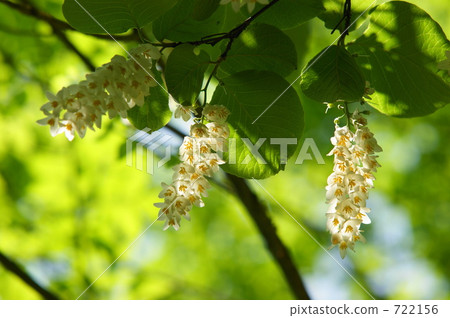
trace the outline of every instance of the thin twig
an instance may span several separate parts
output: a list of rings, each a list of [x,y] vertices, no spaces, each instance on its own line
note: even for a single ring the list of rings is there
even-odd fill
[[[339,39],[338,44],[343,46],[345,43],[345,38],[349,33],[349,29],[351,25],[351,13],[352,15],[351,8],[351,0],[345,0],[344,7],[343,15],[342,17],[336,26],[331,33],[332,34],[339,27],[341,23],[345,20],[345,24],[344,31],[341,31],[342,35]]]
[[[209,76],[205,85],[202,90],[204,93],[204,97],[203,106],[205,106],[207,102],[207,91],[210,83],[212,79],[216,74],[218,70],[221,63],[226,60],[228,54],[231,49],[235,39],[239,37],[242,32],[245,31],[252,22],[278,2],[281,0],[274,0],[262,8],[258,11],[252,16],[247,19],[241,24],[236,27],[229,32],[220,34],[218,37],[205,37],[200,41],[191,44],[197,45],[202,44],[207,44],[214,45],[223,40],[228,39],[227,45],[225,49],[220,56],[217,61],[214,62],[215,64],[214,68]]]
[[[13,273],[17,276],[25,283],[41,295],[44,299],[49,300],[59,300],[60,298],[51,292],[41,286],[14,261],[5,255],[0,251],[0,263],[8,270]]]
[[[253,15],[227,33],[221,33],[216,36],[212,35],[212,36],[203,37],[202,39],[197,41],[179,42],[163,42],[151,43],[152,45],[161,47],[165,48],[176,47],[183,44],[190,44],[196,46],[204,44],[208,44],[213,46],[224,40],[229,40],[229,41],[225,50],[221,57],[224,59],[230,49],[233,42],[242,32],[246,30],[249,25],[257,18],[262,14],[269,9],[281,0],[273,0],[267,5],[262,8]]]

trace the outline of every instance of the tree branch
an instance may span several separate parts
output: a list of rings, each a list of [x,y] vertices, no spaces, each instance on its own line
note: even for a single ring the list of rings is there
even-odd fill
[[[297,299],[307,300],[310,299],[301,277],[287,248],[283,243],[277,234],[276,229],[267,214],[267,209],[259,200],[250,188],[244,179],[235,176],[230,174],[226,174],[227,178],[235,190],[230,192],[239,198],[242,203],[245,207],[255,223],[260,233],[263,237],[267,248],[270,252],[282,271],[286,281]],[[177,129],[170,125],[165,127],[184,139],[185,135]]]
[[[95,71],[95,67],[91,61],[74,46],[74,45],[67,37],[62,31],[52,25],[51,25],[53,32],[69,50],[73,51],[83,62],[86,66],[91,72]]]
[[[229,174],[227,174],[227,178],[235,190],[226,189],[238,197],[246,208],[264,239],[267,247],[274,259],[278,264],[283,273],[284,277],[296,298],[301,299],[310,299],[303,282],[287,248],[278,236],[275,227],[268,216],[266,207],[262,204],[247,184],[245,180]],[[0,2],[5,4],[25,14],[30,15],[45,21],[50,24],[55,35],[71,50],[82,60],[91,71],[96,69],[90,60],[79,51],[68,39],[61,30],[74,30],[71,26],[64,22],[38,11],[31,6],[22,6],[6,0],[0,0]],[[195,45],[206,44],[214,45],[225,39],[229,40],[226,48],[217,62],[223,61],[226,57],[235,39],[259,16],[280,0],[274,0],[264,7],[231,31],[216,37],[209,37],[199,41],[189,42],[187,43]],[[33,280],[16,265],[7,259],[4,255],[0,253],[0,260],[6,267],[15,273],[47,299],[57,299],[57,297],[36,284]],[[175,42],[173,43],[152,43],[156,46],[169,47],[175,47],[187,42]],[[166,127],[179,136],[184,137],[184,134],[168,124]]]
[[[66,22],[58,19],[49,14],[39,10],[30,3],[15,3],[8,0],[0,0],[0,4],[1,3],[23,14],[37,19],[43,21],[47,22],[53,29],[55,28],[61,31],[78,31],[71,26]],[[114,35],[115,39],[119,41],[140,41],[139,36],[136,31],[131,34],[127,35]],[[94,37],[105,40],[113,40],[109,35],[89,34],[84,34]]]
[[[281,0],[273,0],[268,4],[255,13],[254,15],[248,18],[242,23],[230,31],[226,33],[222,33],[215,36],[209,36],[205,37],[200,40],[196,41],[180,42],[174,42],[166,43],[168,42],[155,43],[151,43],[152,45],[161,47],[166,48],[172,47],[176,47],[183,44],[190,44],[196,46],[203,44],[208,44],[213,46],[224,40],[228,39],[229,42],[224,52],[221,56],[222,59],[224,59],[231,48],[233,41],[257,18],[262,14],[269,9]]]
[[[175,47],[184,44],[191,44],[197,46],[203,44],[215,45],[223,40],[229,39],[229,43],[221,57],[224,60],[234,40],[258,17],[274,5],[281,0],[272,0],[269,4],[263,7],[252,16],[248,18],[242,23],[230,31],[216,36],[209,36],[197,41],[181,42],[161,42],[151,43],[152,45],[164,48]],[[58,19],[47,13],[39,10],[28,1],[24,1],[20,3],[12,2],[8,0],[0,0],[0,2],[13,9],[25,15],[27,15],[46,22],[51,26],[53,30],[66,31],[75,31],[80,32],[66,22]],[[110,35],[96,34],[83,34],[106,40],[131,41],[141,42],[141,38],[138,31],[134,30],[132,34],[126,35],[114,35],[114,40]]]
[[[235,176],[230,174],[227,174],[228,179],[235,188],[237,195],[246,208],[264,239],[267,247],[274,259],[278,264],[282,271],[286,281],[297,299],[306,300],[310,299],[301,277],[287,248],[283,243],[277,234],[276,229],[272,222],[268,216],[266,207],[261,203],[255,193],[250,188],[244,179]]]
[[[47,290],[41,286],[16,263],[1,252],[0,253],[0,263],[8,270],[13,273],[21,279],[25,283],[30,287],[40,294],[44,299],[49,300],[57,300],[61,299],[51,292]]]
[[[69,40],[63,30],[74,30],[71,26],[66,23],[55,18],[43,12],[38,11],[31,3],[29,0],[22,0],[21,4],[13,3],[7,0],[0,0],[0,3],[3,3],[18,11],[32,16],[47,22],[52,29],[54,35],[56,35],[67,48],[75,53],[83,62],[90,71],[95,71],[95,67],[91,61],[77,49],[73,43]]]

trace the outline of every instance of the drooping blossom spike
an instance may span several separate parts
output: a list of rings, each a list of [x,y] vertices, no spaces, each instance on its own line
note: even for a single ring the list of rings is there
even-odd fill
[[[86,75],[86,80],[63,88],[55,95],[47,93],[48,102],[40,108],[46,117],[36,122],[42,125],[49,125],[53,137],[63,132],[69,140],[73,140],[76,132],[83,139],[87,129],[101,128],[102,116],[108,114],[110,119],[118,115],[123,118],[127,118],[127,111],[136,105],[143,106],[145,97],[150,94],[149,88],[157,85],[151,72],[153,61],[161,58],[158,49],[148,44],[143,44],[131,50],[129,60],[122,56],[115,55],[110,62],[98,68],[92,73]]]
[[[330,139],[334,147],[328,155],[334,155],[334,164],[333,173],[327,178],[326,195],[326,203],[330,204],[327,213],[327,229],[331,235],[332,247],[339,246],[341,258],[345,258],[348,248],[354,251],[354,246],[357,241],[366,242],[360,230],[361,224],[370,224],[371,220],[368,215],[370,209],[366,207],[366,201],[369,197],[368,192],[373,186],[374,174],[379,166],[375,153],[383,151],[367,126],[367,120],[356,110],[351,117],[351,121],[356,130],[352,132],[348,126],[341,127],[336,124],[334,136]]]
[[[172,226],[175,230],[179,229],[181,219],[184,218],[190,221],[190,212],[193,206],[203,207],[204,205],[202,198],[208,195],[207,191],[211,186],[206,177],[210,177],[219,171],[219,166],[225,163],[219,154],[223,153],[226,149],[226,141],[230,133],[226,120],[229,115],[228,109],[224,106],[210,105],[206,105],[203,110],[202,115],[210,122],[206,124],[197,122],[191,126],[190,135],[185,137],[179,151],[179,155],[182,162],[174,167],[174,171],[172,184],[168,185],[162,182],[162,190],[159,197],[164,199],[164,202],[157,203],[154,205],[160,209],[158,218],[165,221],[164,230]]]

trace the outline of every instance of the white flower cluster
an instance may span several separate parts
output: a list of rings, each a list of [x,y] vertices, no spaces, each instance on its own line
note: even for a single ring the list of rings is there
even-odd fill
[[[164,199],[165,202],[155,203],[156,207],[160,208],[158,219],[165,220],[164,230],[171,226],[176,230],[179,229],[181,218],[190,219],[189,213],[193,205],[200,207],[205,206],[201,198],[207,196],[207,190],[211,187],[206,177],[210,177],[219,170],[219,165],[226,163],[221,158],[220,154],[226,151],[226,142],[230,132],[226,120],[229,115],[228,109],[223,106],[213,105],[206,105],[203,110],[202,114],[205,119],[209,121],[206,125],[200,122],[195,123],[191,127],[190,133],[191,137],[185,137],[183,143],[180,148],[180,158],[182,162],[174,167],[173,182],[169,185],[162,183],[163,189],[158,196]],[[189,109],[179,105],[180,116],[185,113],[184,111]]]
[[[368,128],[366,119],[356,110],[351,117],[352,123],[356,130],[354,134],[347,126],[341,127],[336,124],[335,135],[330,139],[334,147],[328,155],[334,155],[334,164],[333,173],[328,177],[326,191],[326,202],[330,204],[327,214],[327,228],[331,235],[332,248],[338,244],[341,257],[344,258],[348,248],[354,250],[354,246],[357,241],[365,241],[360,229],[361,224],[367,224],[371,222],[367,214],[371,211],[366,205],[369,189],[373,187],[374,174],[379,166],[375,153],[383,151]]]
[[[229,3],[231,2],[232,7],[234,11],[238,12],[243,5],[247,4],[248,11],[251,12],[254,10],[256,3],[257,2],[265,5],[270,3],[269,2],[268,0],[221,0],[220,4],[224,5]]]
[[[101,129],[102,116],[108,113],[110,119],[118,114],[125,119],[128,110],[137,105],[141,107],[144,103],[144,98],[150,94],[149,88],[157,84],[150,72],[152,65],[152,60],[157,60],[161,57],[158,49],[146,43],[130,51],[131,56],[128,60],[122,56],[115,55],[110,62],[98,68],[92,73],[86,75],[86,80],[63,88],[55,95],[47,93],[48,102],[41,107],[46,117],[37,122],[42,125],[50,125],[52,137],[64,132],[66,136],[71,142],[76,132],[83,139],[87,128],[94,130],[94,125]]]

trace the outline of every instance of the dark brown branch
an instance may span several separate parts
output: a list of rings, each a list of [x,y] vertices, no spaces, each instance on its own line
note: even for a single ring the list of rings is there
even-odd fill
[[[56,35],[67,48],[75,53],[83,62],[90,71],[95,71],[95,67],[91,61],[83,54],[78,49],[75,45],[71,42],[63,31],[68,29],[72,30],[69,24],[65,25],[65,22],[59,20],[45,13],[39,11],[33,6],[29,0],[22,0],[21,5],[10,2],[6,0],[0,0],[0,3],[4,3],[13,8],[15,8],[22,13],[27,12],[31,15],[35,17],[40,18],[48,23],[52,30],[54,35]]]
[[[58,19],[44,12],[38,10],[32,6],[28,4],[20,3],[16,3],[6,0],[0,0],[0,2],[13,9],[25,15],[31,16],[35,18],[46,22],[53,25],[61,30],[74,30],[71,26],[65,22]]]
[[[15,262],[1,252],[0,253],[0,263],[8,270],[13,273],[17,276],[25,283],[30,287],[40,294],[44,299],[49,300],[57,300],[61,299],[51,292],[42,287]]]
[[[164,127],[166,128],[173,132],[175,134],[183,139],[184,139],[185,136],[186,138],[186,135],[182,132],[176,128],[169,124],[168,124]]]
[[[86,66],[91,72],[95,71],[95,67],[91,61],[74,46],[74,45],[67,37],[63,32],[52,25],[52,28],[53,32],[69,50],[73,51],[83,62]]]
[[[296,298],[303,300],[309,300],[310,298],[307,292],[301,277],[287,248],[283,243],[277,234],[276,229],[272,222],[268,216],[266,207],[261,203],[255,193],[250,188],[244,179],[228,174],[227,176],[229,180],[235,188],[237,195],[246,208],[264,239],[268,249],[281,269],[288,284]]]
[[[281,0],[273,0],[250,17],[229,32],[216,35],[209,36],[197,41],[183,42],[174,42],[168,43],[164,42],[158,43],[152,43],[153,45],[165,48],[174,47],[184,44],[191,44],[197,46],[203,44],[215,45],[223,40],[229,39],[229,42],[221,58],[224,59],[229,51],[234,40],[258,17],[274,5]],[[0,0],[0,2],[13,9],[24,14],[46,22],[54,29],[57,29],[61,31],[78,31],[66,22],[58,19],[44,12],[39,10],[28,1],[24,1],[20,3],[12,2],[8,0]],[[138,31],[134,30],[130,35],[114,35],[114,39],[110,35],[96,34],[85,34],[87,35],[106,40],[131,41],[141,42],[141,38]]]
[[[250,188],[244,179],[235,176],[227,173],[227,178],[231,184],[234,191],[230,192],[237,196],[245,207],[255,223],[259,231],[265,240],[266,246],[281,269],[286,280],[293,293],[297,299],[308,300],[310,298],[305,288],[303,281],[287,248],[277,234],[276,229],[267,214],[267,210],[266,206],[262,204]],[[169,125],[165,126],[183,139],[185,135],[177,129]]]
[[[232,185],[235,191],[224,187],[239,198],[248,211],[265,241],[268,249],[281,269],[288,284],[297,299],[310,299],[299,273],[290,255],[288,250],[276,233],[276,229],[267,214],[266,208],[248,186],[245,180],[232,175],[227,174],[227,178]],[[91,71],[95,69],[94,65],[72,44],[61,30],[74,30],[69,25],[44,13],[41,13],[31,6],[27,10],[22,6],[12,3],[6,0],[0,0],[0,3],[4,3],[21,12],[45,21],[50,24],[56,36],[84,62]],[[251,17],[229,32],[216,37],[209,37],[205,39],[189,43],[194,45],[207,44],[214,45],[225,39],[229,40],[226,48],[219,59],[218,63],[226,58],[234,40],[259,16],[280,0],[273,0],[270,4],[264,7]],[[25,273],[16,265],[6,258],[0,252],[0,260],[6,267],[15,273],[47,299],[56,299],[58,298],[38,285]],[[174,47],[184,43],[180,42],[174,43],[156,43],[155,46]],[[179,136],[184,138],[184,134],[180,132],[172,126],[168,125],[166,127]]]
[[[15,10],[25,15],[30,16],[39,20],[47,22],[52,28],[55,28],[61,31],[78,31],[75,29],[66,22],[58,19],[44,12],[39,10],[28,2],[26,3],[15,3],[8,0],[0,0],[0,3],[4,4],[10,8]],[[115,35],[114,38],[119,41],[140,41],[139,35],[135,32],[127,35]],[[89,34],[85,34],[87,35],[106,40],[113,40],[109,35]]]

